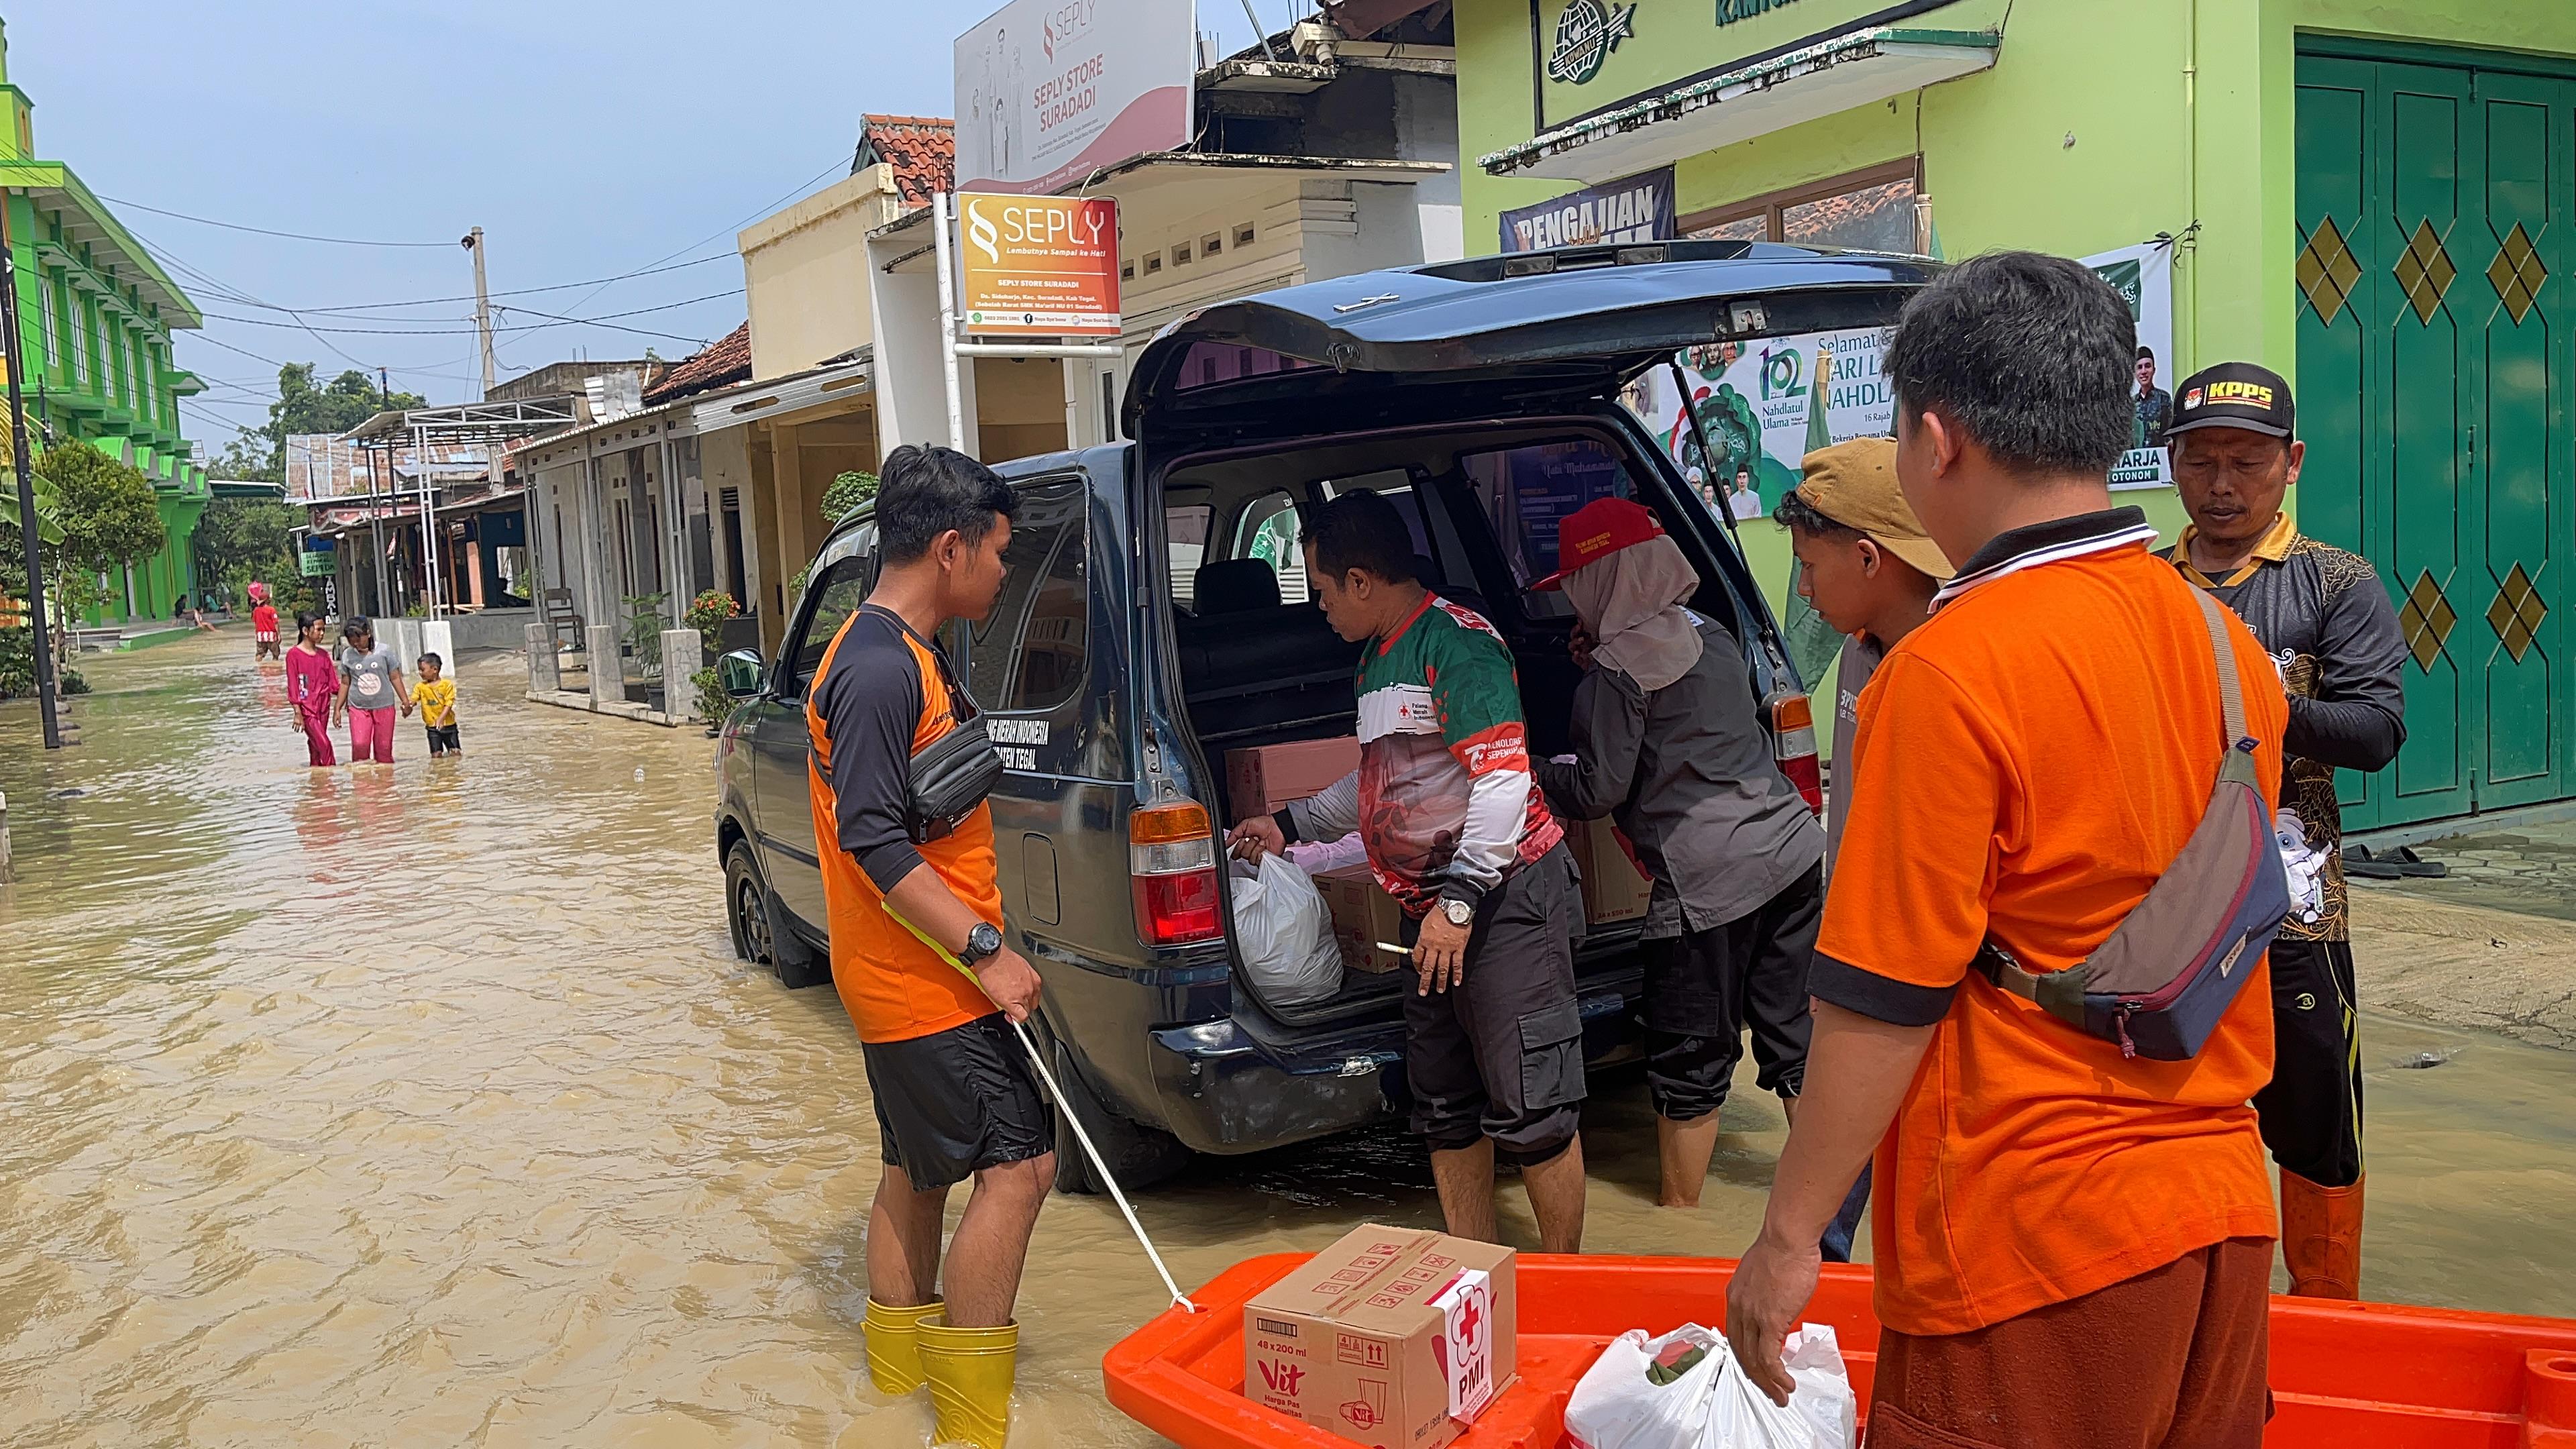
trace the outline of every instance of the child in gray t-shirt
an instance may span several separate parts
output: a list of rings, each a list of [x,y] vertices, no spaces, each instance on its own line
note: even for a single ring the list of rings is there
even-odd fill
[[[391,764],[393,757],[393,727],[397,710],[406,715],[411,709],[398,654],[378,644],[371,620],[354,616],[343,624],[344,645],[337,659],[345,689],[336,702],[348,718],[353,763],[370,760]]]

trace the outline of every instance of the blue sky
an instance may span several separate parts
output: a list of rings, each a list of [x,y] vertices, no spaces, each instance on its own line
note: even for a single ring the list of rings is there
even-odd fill
[[[34,98],[38,154],[70,164],[97,193],[129,203],[118,213],[210,315],[203,334],[182,334],[177,357],[211,388],[187,405],[188,432],[219,452],[233,425],[264,422],[279,361],[391,368],[394,382],[444,403],[479,391],[469,300],[473,273],[457,238],[481,224],[494,292],[606,278],[655,264],[673,268],[604,286],[497,297],[503,327],[620,313],[619,326],[563,325],[498,338],[502,376],[570,357],[681,356],[743,319],[732,235],[747,222],[845,174],[862,112],[950,115],[951,40],[994,7],[983,0],[759,0],[566,4],[551,0],[240,0],[227,6],[159,0],[3,0],[10,78]],[[313,244],[226,230],[139,209],[143,206],[280,232],[429,244],[398,247]],[[1201,24],[1231,50],[1252,38],[1242,0],[1201,0]],[[1270,29],[1284,26],[1294,0],[1253,0]],[[365,314],[311,310],[419,301]]]

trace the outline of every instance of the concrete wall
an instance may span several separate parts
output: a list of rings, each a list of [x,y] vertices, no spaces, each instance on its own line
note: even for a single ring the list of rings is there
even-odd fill
[[[870,288],[863,262],[866,232],[893,219],[900,211],[890,167],[879,165],[852,176],[744,230],[738,238],[746,282],[754,377],[767,378],[802,371],[874,340]]]

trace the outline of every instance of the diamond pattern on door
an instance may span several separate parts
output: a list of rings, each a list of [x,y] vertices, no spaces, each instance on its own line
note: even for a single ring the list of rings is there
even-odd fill
[[[2512,659],[2519,664],[2534,645],[2538,631],[2548,612],[2546,603],[2517,560],[2485,614]]]
[[[2394,271],[2408,303],[2422,323],[2429,324],[2457,273],[2439,236],[2426,218],[2421,221],[2395,266]]]
[[[2295,272],[2297,285],[2321,320],[2330,325],[2345,307],[2363,272],[2331,215],[2326,215],[2310,235],[2297,258]]]
[[[2441,654],[2448,637],[2456,625],[2458,616],[2449,604],[2440,584],[2427,571],[2422,571],[2408,592],[2398,614],[2401,632],[2407,647],[2422,671],[2429,672],[2433,663]]]
[[[2506,311],[2518,327],[2536,304],[2538,294],[2547,277],[2546,268],[2533,242],[2520,222],[2516,222],[2486,272]]]

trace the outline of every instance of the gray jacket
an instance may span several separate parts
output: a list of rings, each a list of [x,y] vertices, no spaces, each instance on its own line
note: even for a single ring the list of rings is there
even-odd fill
[[[1540,762],[1535,769],[1551,809],[1568,819],[1612,818],[1656,881],[1644,934],[1663,938],[1715,928],[1759,908],[1823,859],[1824,835],[1795,786],[1778,770],[1769,735],[1761,728],[1746,666],[1736,640],[1721,625],[1693,614],[1704,645],[1700,661],[1675,683],[1650,693],[1621,671],[1596,666],[1574,688],[1570,731],[1575,763]]]

